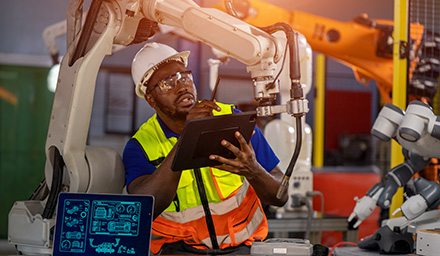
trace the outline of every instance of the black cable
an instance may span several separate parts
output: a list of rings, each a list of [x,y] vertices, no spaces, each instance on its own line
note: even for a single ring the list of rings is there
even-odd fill
[[[77,60],[85,55],[86,47],[88,45],[90,37],[93,31],[94,26],[98,16],[103,0],[92,0],[92,2],[89,8],[85,22],[83,28],[79,41],[72,58],[70,61],[69,65],[71,65],[77,61]]]
[[[290,177],[294,167],[296,163],[300,153],[300,149],[302,145],[302,122],[301,117],[296,117],[296,143],[294,153],[289,164],[285,173],[285,177],[286,176]]]
[[[286,34],[287,42],[289,47],[290,61],[290,70],[289,75],[292,82],[291,87],[290,95],[292,99],[296,100],[304,98],[302,87],[300,83],[301,74],[300,72],[298,42],[298,33],[293,30],[287,23],[279,22],[272,25],[264,27],[260,27],[260,29],[266,32],[271,34],[277,32],[275,31],[282,30]],[[279,200],[288,187],[288,182],[290,178],[291,174],[299,156],[300,151],[302,143],[302,123],[301,117],[305,114],[303,113],[293,114],[296,119],[296,144],[294,152],[290,162],[280,186],[277,193],[277,197]]]
[[[275,84],[278,78],[282,72],[284,68],[285,59],[287,54],[288,44],[286,41],[286,45],[285,47],[283,61],[282,61],[280,69],[278,73],[273,80],[273,83],[271,83],[267,85],[266,86],[266,90],[267,90],[271,89],[275,87]]]
[[[264,27],[258,27],[262,30],[270,34],[272,34],[279,30],[281,30],[285,32],[288,42],[290,57],[291,55],[290,62],[290,71],[289,73],[291,80],[299,80],[301,76],[299,62],[298,50],[297,37],[297,32],[294,31],[287,23],[283,22],[279,22],[272,25]]]
[[[42,215],[43,219],[51,219],[55,211],[56,206],[57,204],[58,196],[61,190],[63,177],[63,169],[65,164],[63,159],[58,149],[59,148],[54,147],[54,160],[52,182],[49,197],[48,199]]]

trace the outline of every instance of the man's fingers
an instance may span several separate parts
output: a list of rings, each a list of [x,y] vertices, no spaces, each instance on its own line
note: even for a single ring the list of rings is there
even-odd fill
[[[240,132],[236,131],[235,134],[235,136],[238,141],[240,145],[241,150],[246,153],[250,152],[251,151],[250,142],[249,140],[249,145],[246,141],[244,137]]]
[[[216,168],[228,171],[230,171],[232,170],[232,166],[234,166],[234,161],[235,160],[226,158],[216,155],[212,155],[208,158],[210,158],[210,160],[214,160],[219,162],[225,165],[213,166]]]
[[[222,140],[221,144],[229,150],[237,157],[239,157],[240,153],[241,153],[241,149],[235,146],[231,143],[225,140]]]
[[[206,100],[204,100],[199,103],[198,102],[198,106],[205,108],[209,108],[213,110],[220,111],[221,111],[221,109],[217,104],[212,101]]]

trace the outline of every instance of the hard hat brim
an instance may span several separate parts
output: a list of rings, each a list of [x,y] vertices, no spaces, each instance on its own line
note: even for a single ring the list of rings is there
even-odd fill
[[[188,61],[188,57],[190,53],[190,51],[183,51],[166,58],[160,62],[153,66],[148,70],[146,71],[144,75],[139,81],[136,86],[136,90],[135,90],[138,97],[144,98],[145,94],[146,94],[147,84],[154,72],[158,70],[161,66],[165,64],[173,61],[182,63],[186,67],[187,67]]]

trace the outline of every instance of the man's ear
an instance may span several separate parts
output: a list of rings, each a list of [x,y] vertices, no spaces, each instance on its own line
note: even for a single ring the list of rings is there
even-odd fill
[[[147,94],[143,97],[145,97],[145,99],[152,108],[155,108],[156,104],[155,100],[151,94]]]

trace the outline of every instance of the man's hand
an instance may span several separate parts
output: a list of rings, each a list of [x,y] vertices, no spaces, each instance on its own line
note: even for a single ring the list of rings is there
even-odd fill
[[[214,167],[216,168],[236,174],[244,176],[250,183],[263,203],[270,205],[283,206],[288,200],[287,189],[279,199],[276,195],[284,174],[276,167],[268,173],[257,160],[252,146],[250,140],[248,144],[242,135],[237,130],[235,136],[240,145],[240,149],[228,141],[224,140],[220,143],[232,152],[233,152],[236,157],[235,159],[229,159],[216,155],[210,155],[210,160],[215,160],[223,164]]]
[[[213,115],[212,110],[221,111],[221,109],[216,103],[215,105],[215,101],[204,100],[202,101],[197,103],[190,111],[187,116],[187,120],[197,118],[208,117]]]
[[[256,159],[255,154],[250,141],[248,145],[245,140],[245,139],[239,131],[234,134],[240,145],[240,149],[228,141],[222,140],[221,144],[226,148],[232,152],[236,157],[235,159],[230,159],[226,158],[216,155],[211,155],[210,158],[211,160],[215,160],[225,165],[215,166],[215,168],[221,169],[232,173],[244,176],[249,180],[256,176],[262,168]]]

